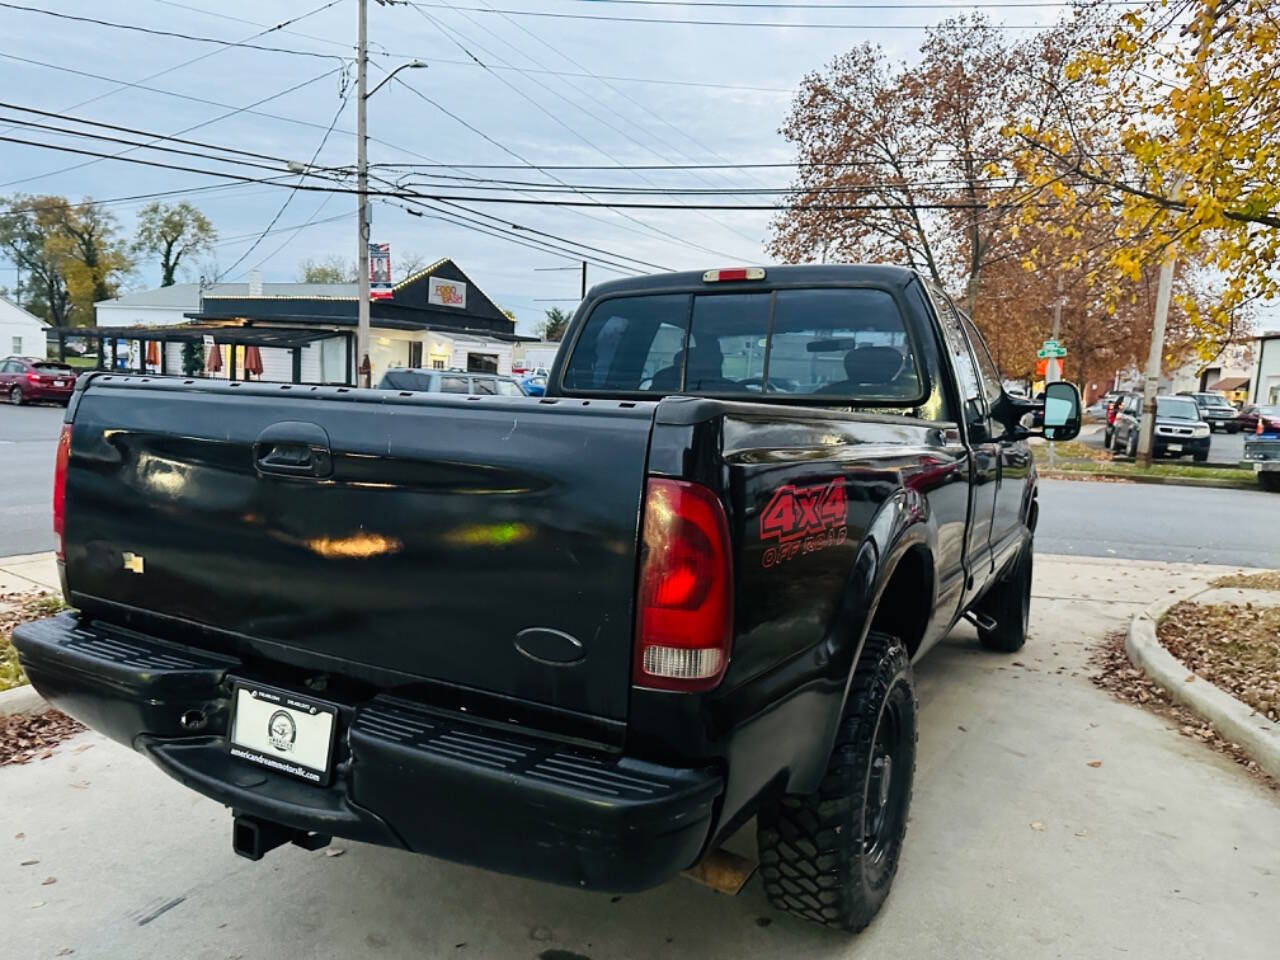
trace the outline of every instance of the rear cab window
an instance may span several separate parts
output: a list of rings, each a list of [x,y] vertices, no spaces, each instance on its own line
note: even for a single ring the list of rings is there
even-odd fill
[[[563,372],[563,389],[577,393],[605,392],[704,395],[743,399],[767,395],[772,399],[814,401],[833,406],[870,405],[908,406],[923,402],[927,383],[899,306],[889,291],[870,287],[832,287],[750,292],[636,295],[599,302],[585,323]]]

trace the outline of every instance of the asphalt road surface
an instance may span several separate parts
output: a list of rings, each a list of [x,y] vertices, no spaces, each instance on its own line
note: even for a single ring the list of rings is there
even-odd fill
[[[54,549],[54,539],[51,527],[51,490],[57,439],[65,409],[59,406],[16,406],[0,405],[0,556],[41,552]]]
[[[914,796],[901,869],[883,912],[856,939],[773,912],[756,877],[734,898],[678,878],[651,891],[618,897],[537,883],[390,849],[338,840],[329,854],[285,846],[253,864],[231,853],[231,813],[164,776],[138,753],[85,733],[25,766],[0,767],[0,926],[5,960],[355,960],[775,960],[790,957],[818,960],[1038,960],[1123,957],[1132,960],[1276,960],[1280,933],[1280,806],[1277,796],[1237,765],[1178,731],[1164,718],[1116,700],[1090,683],[1086,655],[1095,641],[1153,599],[1203,583],[1222,569],[1134,563],[1122,574],[1100,561],[1043,557],[1037,562],[1030,642],[1015,656],[986,653],[966,623],[916,666],[920,729]],[[754,832],[749,826],[730,845],[753,858]]]
[[[1036,538],[1037,551],[1044,553],[1280,568],[1280,524],[1277,520],[1280,496],[1262,491],[1146,484],[1040,480],[1040,518]]]

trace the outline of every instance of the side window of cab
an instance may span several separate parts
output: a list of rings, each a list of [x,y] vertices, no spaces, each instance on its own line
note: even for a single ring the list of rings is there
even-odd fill
[[[946,347],[956,378],[964,413],[963,418],[970,434],[974,434],[975,428],[981,431],[984,440],[989,437],[988,413],[984,390],[970,346],[962,325],[960,316],[945,293],[929,284],[924,285],[933,303],[940,322]]]

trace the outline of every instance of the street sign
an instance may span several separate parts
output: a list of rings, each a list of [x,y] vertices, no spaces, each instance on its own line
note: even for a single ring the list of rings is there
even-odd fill
[[[1044,341],[1041,349],[1037,351],[1037,357],[1042,359],[1051,358],[1059,359],[1067,356],[1067,350],[1059,344],[1057,340],[1049,339]]]

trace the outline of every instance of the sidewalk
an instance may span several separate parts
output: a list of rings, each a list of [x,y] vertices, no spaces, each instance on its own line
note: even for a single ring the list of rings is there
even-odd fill
[[[14,593],[41,590],[60,591],[54,552],[41,553],[0,557],[0,595]]]
[[[13,907],[5,947],[14,956],[47,956],[73,949],[76,960],[169,960],[175,942],[201,944],[203,956],[262,956],[332,960],[376,954],[385,960],[461,960],[468,958],[707,956],[755,960],[783,956],[909,960],[921,957],[1045,958],[1122,956],[1144,960],[1194,960],[1220,954],[1243,960],[1273,960],[1280,937],[1280,806],[1275,795],[1236,764],[1182,735],[1156,714],[1119,701],[1090,684],[1087,655],[1105,634],[1157,599],[1193,591],[1234,567],[1037,555],[1030,638],[1025,649],[1010,657],[984,652],[967,622],[916,665],[921,724],[914,799],[902,869],[884,911],[859,938],[849,939],[770,911],[757,878],[733,899],[678,879],[649,892],[619,898],[544,885],[386,849],[340,840],[340,858],[285,846],[257,866],[233,856],[228,811],[169,780],[142,757],[89,732],[59,746],[51,759],[0,769],[0,804],[10,828],[0,834],[0,902]],[[730,846],[754,855],[754,834],[743,830]]]

